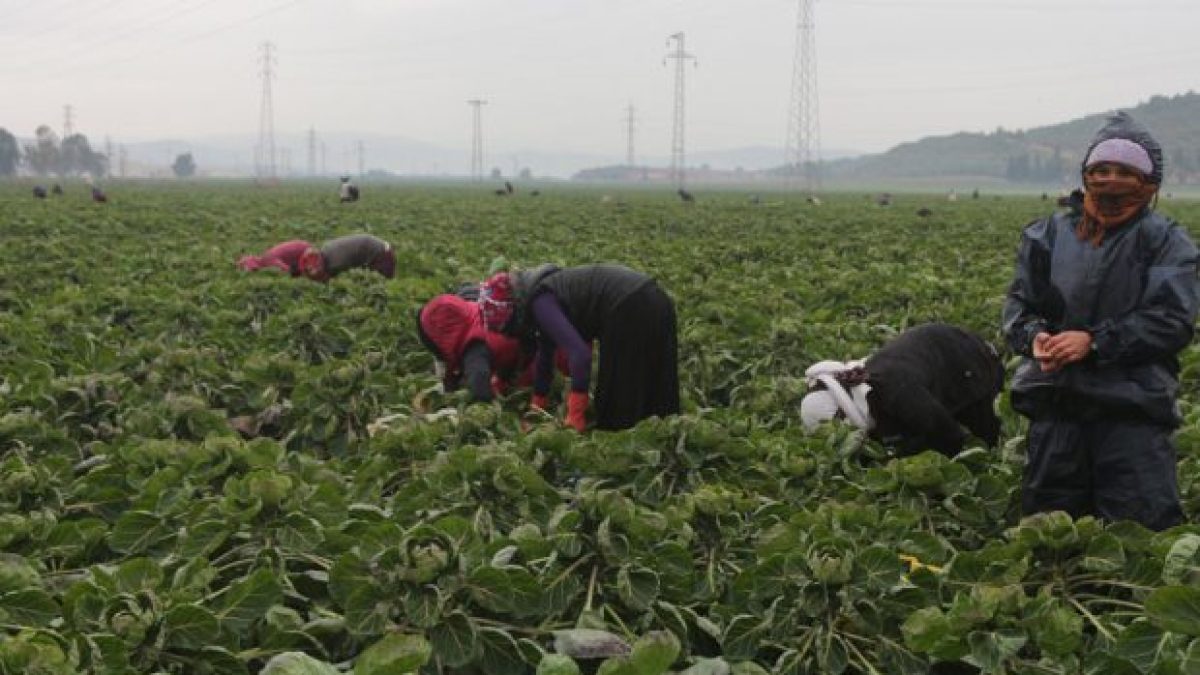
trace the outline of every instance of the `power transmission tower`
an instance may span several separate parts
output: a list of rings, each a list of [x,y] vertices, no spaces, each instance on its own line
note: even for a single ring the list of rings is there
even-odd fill
[[[364,144],[361,140],[357,142],[356,146],[358,165],[358,175],[360,178],[365,175],[365,151]]]
[[[316,175],[316,163],[317,159],[316,154],[317,142],[315,128],[310,127],[308,134],[307,161],[307,173],[310,178]]]
[[[259,179],[274,179],[276,175],[276,154],[274,130],[272,90],[271,85],[274,74],[273,69],[276,63],[275,48],[271,42],[267,41],[260,46],[260,51],[262,90],[258,146],[258,160],[256,172]]]
[[[626,164],[630,167],[635,166],[635,148],[634,144],[635,124],[635,110],[633,105],[629,104],[627,108],[626,130],[627,138],[627,143]]]
[[[321,161],[320,159],[321,175],[328,175],[327,164],[327,146],[323,139],[320,143],[320,153]]]
[[[112,141],[111,140],[111,136],[107,135],[105,137],[105,154],[104,152],[106,173],[110,178],[113,174],[113,166],[114,162]]]
[[[820,165],[821,161],[820,150],[817,79],[813,0],[798,0],[798,14],[786,151],[787,181],[790,187],[795,184],[799,175],[803,174],[805,188],[810,194],[821,188]]]
[[[483,146],[481,114],[481,109],[488,101],[480,99],[471,99],[466,102],[473,107],[473,126],[471,168],[471,177],[474,182],[481,182],[483,177]]]
[[[127,164],[128,156],[127,149],[124,145],[120,145],[118,152],[118,160],[119,174],[122,179],[127,177]]]
[[[686,166],[685,161],[685,65],[688,60],[695,62],[695,56],[685,51],[685,35],[682,31],[669,36],[667,43],[668,47],[673,40],[676,46],[675,50],[664,57],[675,60],[674,93],[674,106],[671,153],[671,175],[676,188],[682,188],[684,184]]]
[[[287,147],[279,149],[281,174],[286,177],[290,175],[291,171],[291,149]]]
[[[73,110],[73,106],[67,103],[64,107],[63,140],[73,135],[74,135]]]

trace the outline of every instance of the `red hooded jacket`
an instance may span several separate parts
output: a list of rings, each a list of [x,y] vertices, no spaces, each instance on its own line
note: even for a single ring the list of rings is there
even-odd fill
[[[249,255],[244,256],[238,260],[238,267],[244,270],[252,271],[267,267],[273,267],[283,270],[293,276],[301,275],[299,260],[302,254],[312,246],[309,242],[301,240],[290,240],[277,245],[269,249],[259,256]]]
[[[483,341],[491,353],[493,370],[497,372],[512,371],[522,367],[529,358],[522,355],[518,340],[486,329],[478,304],[450,293],[434,297],[420,311],[420,326],[423,333],[437,348],[438,354],[446,363],[448,375],[456,376],[460,374],[463,356],[469,345],[478,341]]]

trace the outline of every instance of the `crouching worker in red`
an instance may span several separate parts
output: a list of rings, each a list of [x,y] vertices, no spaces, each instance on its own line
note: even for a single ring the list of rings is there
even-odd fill
[[[388,242],[367,233],[340,237],[330,241],[320,248],[310,247],[300,257],[299,266],[303,275],[315,281],[325,282],[341,273],[354,268],[365,268],[373,270],[390,279],[395,277],[395,255],[392,247]]]
[[[503,394],[512,380],[516,377],[530,359],[523,357],[518,340],[485,329],[478,304],[457,295],[444,294],[435,297],[419,310],[417,316],[417,331],[422,344],[431,351],[444,368],[443,385],[447,391],[453,391],[465,383],[474,401],[490,402],[495,394]]]
[[[951,325],[932,323],[909,329],[886,344],[864,361],[845,363],[824,360],[805,371],[810,391],[801,402],[801,419],[807,429],[832,419],[844,419],[904,455],[914,454],[929,448],[951,457],[961,451],[968,436],[963,427],[991,447],[999,442],[1000,422],[992,405],[1003,387],[1004,371],[996,350],[978,336]]]
[[[673,302],[651,277],[619,265],[590,265],[568,268],[546,265],[530,270],[496,274],[483,285],[480,300],[487,328],[513,336],[535,339],[537,346],[532,406],[545,409],[552,377],[555,350],[560,348],[567,353],[570,376],[566,423],[580,432],[585,430],[592,362],[592,340],[599,341],[599,364],[595,400],[595,421],[598,429],[624,429],[648,417],[676,414],[680,411],[677,359],[676,315]]]
[[[272,247],[259,255],[244,255],[237,262],[238,268],[247,271],[254,271],[262,269],[278,269],[288,273],[293,277],[301,275],[300,264],[300,259],[303,253],[313,247],[309,242],[302,240],[291,240]]]

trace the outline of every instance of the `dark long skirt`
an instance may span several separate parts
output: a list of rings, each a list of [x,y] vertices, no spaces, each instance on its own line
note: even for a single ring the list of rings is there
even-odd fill
[[[629,296],[616,307],[606,320],[599,339],[599,365],[593,404],[597,428],[610,430],[629,428],[646,417],[678,414],[680,410],[676,313],[673,302],[657,284],[650,282]]]

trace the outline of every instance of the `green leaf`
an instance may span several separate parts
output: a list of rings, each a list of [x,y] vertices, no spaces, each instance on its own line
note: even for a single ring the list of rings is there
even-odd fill
[[[1163,586],[1152,591],[1145,603],[1145,611],[1148,618],[1157,626],[1165,630],[1200,637],[1200,588],[1177,586]]]
[[[146,550],[156,543],[171,535],[164,530],[161,517],[153,513],[142,511],[128,511],[118,518],[108,538],[108,544],[114,550],[128,554],[137,554]]]
[[[1125,567],[1126,557],[1124,548],[1119,538],[1107,532],[1098,536],[1088,543],[1082,562],[1083,569],[1104,574],[1110,574],[1120,572]]]
[[[633,567],[626,565],[619,570],[617,578],[617,588],[619,596],[626,606],[636,611],[644,611],[650,609],[651,605],[657,598],[659,591],[659,577],[654,571],[640,567]]]
[[[545,654],[539,662],[536,671],[536,675],[580,675],[581,671],[578,665],[571,657],[561,654]]]
[[[383,633],[389,624],[392,609],[392,605],[388,598],[371,586],[362,586],[354,590],[344,604],[344,615],[347,628],[352,634],[360,636],[371,636]]]
[[[1140,620],[1128,626],[1118,637],[1111,650],[1111,655],[1127,662],[1136,668],[1140,672],[1150,672],[1151,668],[1159,661],[1163,652],[1169,646],[1168,637],[1163,631],[1148,622]]]
[[[282,600],[282,589],[279,581],[274,572],[267,568],[260,568],[249,576],[231,585],[224,594],[220,609],[216,615],[223,625],[233,632],[240,634],[246,633],[254,622],[263,617],[268,609]]]
[[[500,629],[487,627],[479,629],[478,634],[481,649],[480,664],[484,672],[490,675],[525,675],[529,669],[529,665],[524,661],[517,643],[509,633]]]
[[[1054,600],[1035,616],[1029,624],[1030,632],[1039,648],[1045,654],[1058,657],[1064,657],[1075,652],[1083,641],[1083,620],[1076,611]]]
[[[691,666],[679,672],[679,675],[731,675],[732,669],[729,663],[722,658],[700,658]],[[751,662],[741,662],[744,663],[753,663]],[[750,675],[749,672],[744,675]]]
[[[905,571],[904,566],[893,549],[879,545],[873,545],[861,551],[856,559],[855,564],[867,587],[876,590],[887,590],[896,585],[900,580]]]
[[[610,658],[603,662],[598,670],[596,675],[663,675],[678,656],[681,649],[680,643],[673,633],[666,631],[653,631],[640,638],[634,643],[632,651],[628,656]]]
[[[1185,533],[1176,540],[1163,560],[1162,581],[1169,585],[1184,585],[1197,569],[1196,556],[1200,549],[1200,536],[1192,533]]]
[[[339,671],[332,665],[315,659],[301,652],[284,652],[271,658],[258,675],[340,675]]]
[[[500,568],[485,566],[472,571],[468,579],[472,598],[480,605],[490,611],[518,616],[538,615],[541,607],[541,587],[536,578],[524,568],[512,566]]]
[[[745,660],[753,659],[757,654],[759,647],[770,627],[769,623],[757,616],[742,614],[734,617],[730,620],[722,636],[721,644],[723,656],[730,661]]]
[[[953,632],[949,621],[940,608],[936,607],[925,607],[910,614],[901,627],[905,643],[912,650],[919,653],[928,653],[933,651],[940,642],[949,639],[953,639]]]
[[[1023,632],[1014,630],[1001,630],[999,631],[973,631],[968,636],[968,642],[971,652],[964,660],[981,669],[983,673],[1005,673],[1005,663],[1012,658],[1027,641],[1027,637]]]
[[[215,641],[220,634],[220,625],[216,617],[206,608],[192,604],[173,606],[163,617],[163,628],[166,634],[166,645],[186,649],[198,649]]]
[[[430,630],[429,634],[434,653],[443,665],[452,668],[458,668],[471,662],[479,652],[479,646],[477,642],[477,630],[474,623],[469,616],[460,611],[455,611],[444,618],[442,622]]]
[[[152,591],[157,589],[163,580],[163,571],[158,563],[148,558],[134,558],[121,563],[114,576],[119,591],[127,593],[136,593],[142,591]]]
[[[606,631],[593,629],[578,628],[576,629],[555,631],[554,649],[557,653],[569,656],[576,659],[595,659],[629,655],[632,647],[624,640],[616,635]]]
[[[432,648],[429,642],[422,636],[397,633],[392,633],[370,647],[360,654],[354,665],[353,675],[401,675],[407,673],[413,673],[430,660]]]
[[[0,595],[0,611],[7,615],[6,622],[22,626],[37,627],[44,627],[61,615],[60,608],[53,598],[45,591],[35,588],[29,588]]]

